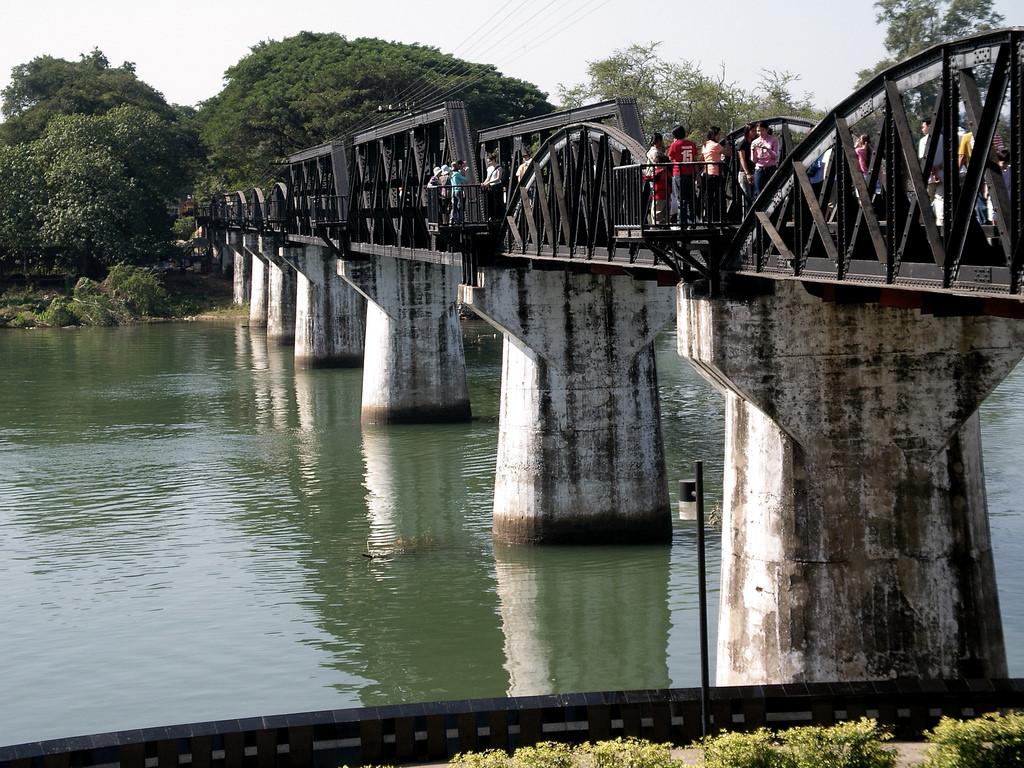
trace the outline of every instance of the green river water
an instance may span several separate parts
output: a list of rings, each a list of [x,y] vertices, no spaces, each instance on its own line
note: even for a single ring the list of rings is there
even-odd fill
[[[694,527],[676,520],[672,546],[523,548],[496,547],[489,536],[496,441],[501,340],[489,326],[473,322],[463,324],[474,421],[463,425],[360,427],[360,370],[294,370],[291,349],[268,344],[262,332],[227,323],[147,325],[120,329],[0,331],[0,656],[4,695],[0,697],[0,744],[154,725],[349,706],[536,693],[696,685],[699,681]],[[1024,586],[1019,446],[1024,429],[1024,375],[1017,371],[983,408],[986,474],[1011,674],[1024,674]],[[690,475],[693,459],[704,458],[713,508],[721,495],[723,400],[676,355],[674,333],[657,341],[662,411],[673,503],[677,478]],[[712,632],[717,604],[718,540],[709,538]]]

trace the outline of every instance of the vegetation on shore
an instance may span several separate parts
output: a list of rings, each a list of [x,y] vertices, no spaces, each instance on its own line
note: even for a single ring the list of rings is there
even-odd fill
[[[162,278],[148,270],[126,264],[118,264],[111,268],[103,281],[97,281],[87,277],[79,278],[71,287],[37,286],[12,286],[0,291],[0,327],[24,328],[35,327],[110,326],[155,320],[193,318],[197,316],[232,315],[232,296],[230,283],[222,276],[191,273],[172,274]]]
[[[750,732],[726,732],[699,740],[691,746],[703,753],[703,765],[707,768],[894,768],[897,764],[897,750],[889,743],[893,737],[870,718],[828,726],[804,726],[775,731],[763,728]],[[610,741],[572,745],[556,742],[545,742],[515,750],[512,754],[500,749],[457,754],[449,763],[450,768],[683,768],[684,762],[672,754],[673,746],[634,738],[618,738]],[[975,719],[959,720],[944,717],[934,729],[924,734],[929,746],[920,768],[1003,768],[1024,764],[1024,714],[991,713]]]

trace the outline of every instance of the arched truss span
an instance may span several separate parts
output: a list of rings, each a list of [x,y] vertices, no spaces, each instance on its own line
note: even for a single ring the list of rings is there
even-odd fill
[[[257,188],[252,188],[246,196],[246,206],[245,221],[247,228],[259,230],[263,228],[265,217],[265,204],[264,195],[261,189]]]
[[[725,266],[734,271],[795,277],[810,281],[866,283],[992,295],[1020,294],[1023,259],[1021,244],[1024,215],[1020,177],[1024,88],[1024,30],[1017,28],[986,33],[936,46],[879,74],[830,112],[794,150],[753,205],[733,240]],[[874,152],[862,173],[856,145],[858,135],[869,135]],[[962,163],[958,155],[960,129],[973,134],[973,149]],[[930,136],[921,142],[921,120],[931,120]],[[1010,168],[1004,173],[997,158],[1006,151]]]
[[[539,149],[521,181],[513,177],[501,232],[502,249],[508,255],[612,260],[615,256],[613,197],[611,193],[614,167],[639,161],[645,157],[645,147],[631,135],[618,127],[595,123],[584,122],[564,127],[553,133]]]

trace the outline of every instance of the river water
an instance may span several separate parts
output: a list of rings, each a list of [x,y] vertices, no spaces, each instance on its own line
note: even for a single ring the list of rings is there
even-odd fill
[[[484,323],[463,324],[474,421],[463,425],[360,427],[360,370],[294,370],[291,349],[268,344],[261,332],[226,323],[150,325],[113,329],[11,331],[0,334],[0,667],[0,744],[164,724],[349,706],[555,692],[697,685],[699,679],[694,526],[676,520],[671,547],[508,548],[491,543],[490,517],[502,340]],[[1024,675],[1024,555],[1019,436],[1024,433],[1024,374],[1017,370],[983,406],[985,460],[998,577],[1011,674]],[[692,474],[692,460],[705,459],[711,509],[719,504],[724,416],[721,398],[676,355],[673,332],[657,339],[662,414],[674,504],[677,479]],[[708,557],[712,634],[717,606],[718,540],[710,536]]]

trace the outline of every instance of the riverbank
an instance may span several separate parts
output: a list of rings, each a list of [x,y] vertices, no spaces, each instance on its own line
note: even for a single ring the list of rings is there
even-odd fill
[[[113,268],[101,283],[84,277],[70,285],[61,278],[47,278],[34,283],[0,283],[0,328],[16,328],[120,325],[133,323],[201,319],[233,319],[244,315],[244,309],[232,304],[232,281],[223,275],[177,272],[159,276],[145,270],[121,265]]]

